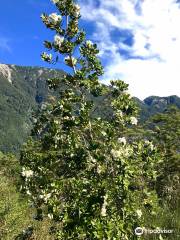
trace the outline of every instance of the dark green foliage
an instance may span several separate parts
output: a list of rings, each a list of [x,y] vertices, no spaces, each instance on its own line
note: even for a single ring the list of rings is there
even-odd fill
[[[162,197],[166,197],[169,203],[171,202],[172,207],[179,205],[180,209],[180,199],[178,201],[178,196],[180,197],[180,139],[180,110],[175,107],[171,107],[162,113],[154,116],[146,123],[145,127],[151,130],[151,137],[163,154],[164,158],[164,161],[161,167],[161,173],[158,180],[158,190]]]

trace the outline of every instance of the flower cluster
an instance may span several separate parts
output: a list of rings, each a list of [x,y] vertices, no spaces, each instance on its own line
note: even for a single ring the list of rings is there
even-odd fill
[[[34,172],[32,170],[28,169],[27,169],[23,167],[22,170],[22,174],[21,172],[22,176],[23,176],[27,178],[29,178],[33,176]]]
[[[130,119],[131,124],[133,125],[137,125],[138,121],[136,117],[132,116]]]
[[[59,35],[55,35],[54,38],[54,44],[59,47],[61,47],[62,44],[64,40],[64,37],[60,37]]]
[[[125,146],[126,142],[126,138],[124,137],[120,138],[118,138],[118,142],[124,144]]]
[[[61,22],[62,18],[61,16],[56,13],[53,13],[49,15],[49,21],[52,23],[57,24]]]
[[[44,191],[41,192],[43,193],[39,195],[40,200],[41,198],[46,204],[48,200],[52,195],[51,193],[47,193]]]
[[[45,52],[44,51],[41,55],[42,60],[43,60],[50,63],[52,60],[52,54],[49,54]]]
[[[121,150],[117,150],[113,149],[112,148],[111,153],[114,158],[118,158],[121,157],[122,153],[122,151]]]
[[[58,0],[50,0],[55,4],[59,2],[59,0]]]
[[[104,197],[104,201],[101,209],[101,216],[104,217],[107,215],[107,204],[108,206],[107,200],[108,196],[107,193]]]
[[[136,213],[139,219],[140,218],[142,217],[142,212],[139,208],[138,210],[137,208]]]
[[[153,143],[147,140],[145,141],[145,145],[149,147],[152,152],[154,149],[154,145],[152,144]]]
[[[65,58],[65,62],[68,66],[72,67],[76,65],[77,63],[77,59],[73,57],[68,56]]]
[[[86,46],[89,48],[91,48],[93,45],[92,41],[88,40],[87,42],[86,40]]]
[[[79,17],[80,13],[80,6],[78,4],[74,4],[74,13],[75,17]]]

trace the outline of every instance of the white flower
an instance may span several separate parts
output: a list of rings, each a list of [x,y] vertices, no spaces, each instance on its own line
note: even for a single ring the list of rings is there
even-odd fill
[[[89,48],[90,47],[93,45],[92,41],[88,40],[87,42],[86,40],[86,44]]]
[[[42,60],[49,62],[52,60],[52,54],[49,54],[45,52],[43,52],[41,56]]]
[[[24,168],[23,167],[22,176],[23,176],[27,178],[32,177],[34,172],[31,170],[27,170]]]
[[[41,108],[42,110],[46,110],[47,108],[47,104],[46,103],[42,103]]]
[[[48,194],[46,193],[42,193],[44,194],[40,194],[39,197],[39,198],[44,200],[46,203],[47,201],[51,196],[53,194],[49,193]]]
[[[141,219],[142,213],[142,212],[139,208],[138,210],[137,208],[136,213],[139,219],[140,217]]]
[[[80,13],[80,6],[77,4],[75,4],[74,7],[74,15],[75,17],[79,17]]]
[[[65,58],[65,62],[68,66],[72,66],[71,67],[76,65],[77,61],[77,59],[73,57],[69,57],[69,56]]]
[[[137,118],[132,116],[130,119],[132,125],[137,125],[138,121]]]
[[[104,136],[106,136],[107,135],[105,131],[103,131],[100,133]]]
[[[41,14],[41,19],[44,20],[46,19],[46,16],[43,14]]]
[[[101,216],[105,217],[106,215],[106,214],[107,208],[106,210],[107,204],[107,197],[108,199],[107,193],[104,197],[104,202],[101,209]]]
[[[65,120],[69,120],[71,118],[69,116],[65,116],[64,119]]]
[[[53,219],[53,214],[49,214],[47,215],[49,219]]]
[[[151,142],[147,140],[146,139],[145,144],[149,146],[152,152],[154,149],[154,145],[151,143],[153,142]]]
[[[32,193],[28,190],[27,189],[26,194],[30,196],[31,194]]]
[[[126,138],[124,137],[120,138],[118,138],[118,141],[119,143],[123,143],[125,146],[126,142]]]
[[[92,163],[96,163],[97,162],[96,159],[95,159],[91,156],[90,155],[90,159]]]
[[[54,36],[54,41],[55,45],[56,45],[60,47],[64,40],[64,38],[57,35]]]
[[[54,123],[58,125],[60,122],[59,120],[54,120]]]
[[[53,13],[49,15],[49,20],[54,23],[56,24],[60,22],[62,18],[61,17],[61,16],[56,13]]]
[[[111,155],[112,154],[114,158],[119,158],[122,154],[123,153],[119,150],[116,150],[112,149],[111,151]]]
[[[74,7],[79,14],[80,11],[80,6],[77,4],[75,4]]]
[[[51,197],[51,193],[47,193],[49,194],[45,194],[44,197],[45,202],[47,202],[47,200]]]
[[[59,0],[58,0],[50,0],[55,4],[59,2]]]
[[[97,167],[97,172],[99,175],[102,171],[102,168],[99,164]]]
[[[123,112],[121,110],[117,110],[116,115],[122,118],[123,116]]]

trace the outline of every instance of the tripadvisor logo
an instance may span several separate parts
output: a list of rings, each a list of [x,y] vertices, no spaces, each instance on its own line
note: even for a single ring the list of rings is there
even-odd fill
[[[135,233],[137,236],[141,236],[144,232],[143,228],[139,227],[138,226],[135,230]]]
[[[173,230],[171,229],[149,229],[138,227],[135,229],[135,234],[138,236],[140,236],[144,234],[144,233],[147,234],[163,234],[167,233],[165,234],[169,233],[169,234],[173,233]]]

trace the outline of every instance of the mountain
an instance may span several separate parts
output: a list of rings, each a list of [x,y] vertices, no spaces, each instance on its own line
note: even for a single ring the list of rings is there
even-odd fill
[[[25,67],[12,65],[0,64],[0,137],[0,151],[7,152],[16,152],[22,144],[26,139],[31,127],[31,116],[33,111],[35,111],[42,102],[45,101],[48,95],[48,91],[46,81],[49,78],[57,76],[62,76],[63,72],[55,70],[38,67]]]
[[[32,124],[32,112],[38,109],[42,103],[42,102],[46,101],[48,97],[51,93],[49,92],[46,84],[46,80],[53,77],[61,77],[64,73],[63,71],[55,70],[39,67],[27,67],[12,65],[0,64],[0,137],[0,151],[5,152],[17,152],[21,145],[26,140],[31,128]],[[163,112],[169,105],[174,104],[180,109],[180,98],[176,96],[164,97],[151,96],[142,101],[137,98],[134,98],[138,105],[140,110],[140,120],[141,122],[146,120],[152,115],[158,112]],[[101,109],[104,108],[103,103],[100,98],[96,98],[98,109],[97,114],[101,114]]]
[[[165,111],[169,106],[174,105],[180,109],[180,97],[176,96],[177,95],[173,95],[171,96],[165,97],[151,96],[146,98],[142,101],[136,98],[135,99],[140,109],[140,118],[141,122],[145,121],[146,120],[153,115],[154,115],[157,113],[161,113]]]

